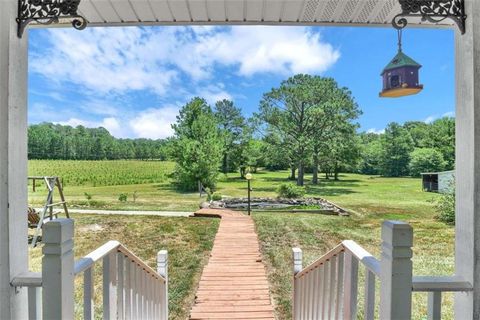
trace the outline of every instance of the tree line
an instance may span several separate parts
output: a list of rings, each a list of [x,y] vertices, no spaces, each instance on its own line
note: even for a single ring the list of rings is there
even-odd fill
[[[83,126],[72,127],[64,125],[48,123],[42,123],[40,124],[30,125],[28,129],[28,155],[29,159],[50,159],[73,160],[106,160],[129,159],[149,160],[152,159],[165,160],[167,156],[168,140],[132,139],[118,139],[114,137],[104,128],[87,128]]]
[[[383,134],[365,133],[359,134],[362,147],[361,158],[357,171],[366,174],[379,174],[385,176],[418,176],[423,172],[433,172],[454,169],[455,161],[455,119],[451,117],[444,117],[430,123],[415,121],[407,122],[402,125],[394,122],[389,124]]]

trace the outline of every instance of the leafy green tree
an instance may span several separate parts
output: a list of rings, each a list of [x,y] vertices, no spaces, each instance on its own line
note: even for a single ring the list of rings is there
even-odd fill
[[[349,124],[344,124],[343,128],[336,130],[336,134],[329,139],[329,143],[323,151],[320,157],[321,162],[327,178],[329,174],[333,175],[335,180],[338,180],[340,171],[354,171],[356,167],[361,154],[360,147],[360,139],[356,134],[357,125]]]
[[[382,138],[382,153],[380,161],[381,173],[382,175],[395,177],[408,175],[409,171],[410,154],[413,150],[414,146],[413,141],[408,131],[397,123],[393,122],[388,125]]]
[[[323,168],[330,168],[334,174],[336,180],[340,169],[348,167],[352,167],[345,162],[351,161],[352,166],[356,163],[359,155],[359,151],[358,140],[355,138],[358,125],[352,123],[361,113],[348,88],[339,88],[336,82],[330,78],[323,78],[322,81],[318,81],[316,89],[317,95],[317,124],[311,142],[313,154],[312,161],[312,184],[318,184],[318,174],[320,163],[322,163]]]
[[[435,149],[431,148],[416,148],[410,155],[411,160],[409,165],[410,175],[415,176],[420,176],[420,173],[425,172],[435,172],[444,170],[447,164],[443,157],[443,154],[439,151]]]
[[[235,169],[239,164],[235,162],[235,155],[238,155],[242,153],[242,149],[248,142],[250,136],[247,132],[247,127],[240,108],[236,107],[232,101],[225,99],[216,102],[215,107],[214,114],[217,120],[223,142],[222,172],[225,174]]]
[[[345,88],[339,88],[334,79],[317,76],[298,74],[282,82],[279,87],[265,93],[260,104],[259,116],[267,125],[270,132],[280,137],[280,141],[287,143],[290,150],[287,154],[291,155],[298,171],[297,185],[303,186],[305,169],[312,152],[312,141],[321,140],[328,134],[332,134],[332,127],[358,116],[359,111],[350,94]]]
[[[177,122],[173,125],[175,141],[173,148],[173,155],[176,162],[176,166],[174,174],[175,181],[180,189],[192,191],[201,184],[203,187],[214,189],[217,181],[218,171],[222,160],[223,150],[223,144],[221,132],[219,131],[217,121],[210,107],[204,99],[196,97],[182,107],[177,118]]]
[[[381,136],[380,134],[372,133],[362,133],[359,135],[361,147],[361,160],[359,164],[359,172],[363,174],[373,175],[377,175],[381,173],[380,162],[383,153],[382,149]]]
[[[455,119],[450,117],[445,117],[434,121],[431,123],[428,138],[429,144],[428,142],[427,147],[436,149],[442,153],[443,157],[446,162],[446,170],[453,170],[455,162]]]

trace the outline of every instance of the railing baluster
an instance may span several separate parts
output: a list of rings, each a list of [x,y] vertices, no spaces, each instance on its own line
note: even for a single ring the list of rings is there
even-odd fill
[[[367,320],[372,320],[374,319],[375,307],[375,274],[369,270],[367,268],[365,278],[365,289],[364,312],[364,319]]]
[[[148,316],[147,311],[146,305],[147,305],[146,293],[147,289],[147,283],[144,270],[143,271],[143,267],[141,270],[141,278],[142,284],[141,288],[142,288],[141,292],[142,318],[147,319]]]
[[[143,293],[144,299],[144,318],[148,320],[150,315],[149,314],[149,283],[147,275],[144,271],[143,273],[144,285],[144,295]]]
[[[28,319],[30,320],[34,320],[41,319],[42,317],[42,310],[41,291],[41,287],[28,287]]]
[[[128,257],[124,256],[125,274],[125,319],[128,320],[132,319],[132,314],[131,316],[132,308],[132,289],[131,268],[131,263]]]
[[[115,318],[117,314],[116,305],[117,307],[116,290],[116,254],[111,253],[103,258],[103,318],[107,320]]]
[[[141,267],[137,265],[137,289],[138,287],[137,294],[137,314],[138,314],[137,318],[141,319],[144,317],[143,308],[143,301],[142,297],[143,293],[143,284],[142,269]]]
[[[298,314],[298,318],[294,319],[297,320],[303,320],[304,316],[304,307],[305,303],[304,298],[305,297],[304,290],[304,277],[302,277],[298,279],[298,287],[299,297]]]
[[[337,289],[336,284],[336,267],[337,257],[333,256],[330,261],[330,275],[329,279],[330,287],[328,303],[329,306],[328,309],[327,319],[332,319],[334,313],[335,303],[335,293]]]
[[[319,307],[318,301],[319,295],[318,288],[320,283],[319,276],[319,268],[316,268],[312,271],[311,280],[315,289],[313,295],[313,308],[312,319],[318,319],[319,311],[320,305]]]
[[[345,255],[343,251],[338,255],[337,264],[337,275],[336,282],[337,290],[336,294],[335,311],[335,319],[339,320],[344,318],[343,317],[343,305],[342,301],[344,290],[343,286],[344,272],[344,259]]]
[[[324,282],[322,298],[322,302],[323,308],[321,316],[322,316],[322,319],[327,319],[327,311],[329,307],[328,305],[328,301],[330,286],[329,282],[330,270],[330,261],[327,260],[324,265],[323,282]]]
[[[152,309],[153,304],[153,300],[152,289],[153,289],[151,276],[150,274],[146,274],[147,284],[148,292],[147,290],[147,294],[148,300],[147,298],[148,304],[147,303],[148,309],[148,319],[153,319],[153,307]]]
[[[306,282],[306,296],[305,300],[306,304],[305,309],[305,319],[311,319],[312,317],[311,309],[313,305],[313,284],[311,280],[310,282],[310,278],[313,274],[309,273],[305,276]]]
[[[90,320],[95,318],[94,315],[94,280],[93,282],[94,276],[94,267],[92,266],[84,271],[83,275],[84,281],[83,296],[84,294],[83,301],[84,302],[83,309],[83,315],[85,320]]]
[[[131,299],[132,303],[131,312],[131,319],[137,319],[138,315],[137,293],[138,292],[137,271],[137,267],[135,263],[136,262],[130,261],[130,265],[131,271],[130,269],[131,277]]]
[[[160,315],[159,319],[166,320],[167,320],[166,316],[165,315],[165,308],[168,307],[164,304],[165,298],[164,284],[161,284],[160,287],[160,300],[159,298],[160,304],[159,303],[160,309]]]
[[[352,253],[347,251],[345,254],[345,263],[344,286],[344,318],[353,320],[356,319],[357,309],[358,278],[358,260],[354,257]]]
[[[435,291],[431,292],[428,292],[428,320],[440,320],[441,318],[441,308],[442,292],[440,291]]]
[[[316,308],[315,319],[321,319],[322,311],[322,304],[321,306],[322,297],[321,288],[323,284],[322,276],[323,274],[323,267],[321,264],[317,269],[315,279],[314,279],[316,286],[315,284],[316,290],[315,300]]]
[[[124,266],[123,262],[124,254],[120,252],[116,252],[117,264],[117,302],[116,300],[117,306],[117,316],[116,314],[117,319],[122,320],[124,319],[124,300],[125,302],[124,295]]]

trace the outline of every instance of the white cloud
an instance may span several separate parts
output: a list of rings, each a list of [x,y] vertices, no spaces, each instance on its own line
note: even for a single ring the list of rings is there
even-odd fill
[[[233,100],[233,99],[232,95],[225,90],[225,88],[224,84],[221,83],[217,84],[208,85],[205,87],[200,87],[197,91],[194,96],[198,96],[204,98],[207,102],[209,104],[213,106],[216,102],[225,99],[229,100]]]
[[[164,57],[161,52],[151,52],[147,55],[153,56],[153,59],[144,59],[148,53],[144,50],[151,38],[152,33],[139,28],[93,28],[78,32],[66,29],[49,30],[50,48],[40,54],[33,53],[30,65],[33,71],[41,74],[54,81],[61,82],[66,80],[83,86],[95,92],[105,93],[114,91],[135,90],[151,90],[159,94],[164,94],[176,75],[174,70],[168,69],[158,63]]]
[[[198,36],[196,42],[188,43],[183,54],[176,56],[182,61],[178,63],[182,69],[190,71],[192,76],[197,78],[207,76],[214,64],[230,65],[237,66],[239,75],[248,76],[260,73],[270,73],[286,75],[297,73],[322,73],[332,66],[340,57],[340,53],[329,44],[321,41],[320,34],[304,27],[239,26],[223,29],[219,32]]]
[[[306,27],[239,26],[233,27],[217,27],[200,26],[196,27],[178,27],[144,28],[133,27],[117,28],[92,28],[79,32],[67,29],[52,29],[47,32],[49,47],[41,51],[35,50],[31,52],[31,70],[45,76],[56,83],[67,81],[77,84],[97,93],[123,93],[127,90],[149,90],[159,95],[166,95],[175,83],[180,82],[179,73],[186,74],[194,81],[210,79],[216,67],[232,67],[237,74],[244,76],[250,76],[261,73],[288,75],[296,73],[322,73],[332,66],[340,57],[339,51],[321,39],[320,33]],[[35,40],[44,43],[46,39]]]
[[[160,108],[151,108],[142,112],[136,117],[129,121],[129,124],[132,130],[137,137],[141,137],[155,139],[165,138],[173,135],[173,130],[170,125],[177,121],[176,120],[179,110],[179,108],[175,106],[167,106]]]
[[[445,117],[455,117],[455,112],[451,111],[450,111],[441,115],[441,116],[437,114],[428,116],[424,121],[427,124],[429,124],[433,122],[438,119]]]
[[[381,129],[377,130],[376,128],[371,128],[367,130],[367,133],[382,134],[386,133],[385,132],[385,129]]]

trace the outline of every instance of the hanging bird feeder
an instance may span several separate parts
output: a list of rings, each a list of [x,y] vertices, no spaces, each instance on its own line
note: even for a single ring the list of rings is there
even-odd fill
[[[383,90],[379,95],[382,97],[388,97],[393,98],[417,94],[423,89],[423,85],[419,84],[419,70],[422,66],[402,52],[402,31],[398,30],[398,52],[388,65],[384,68],[381,75],[383,79]]]

